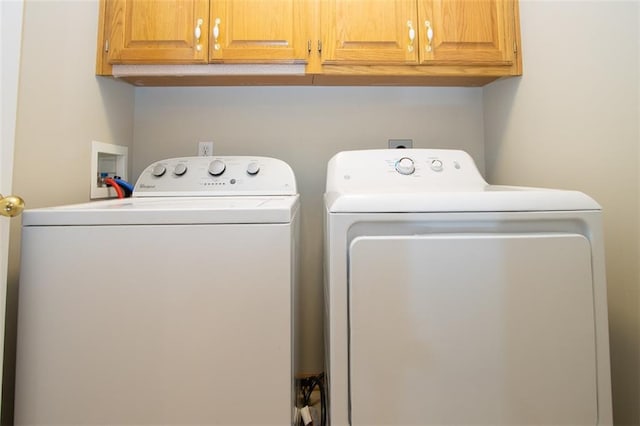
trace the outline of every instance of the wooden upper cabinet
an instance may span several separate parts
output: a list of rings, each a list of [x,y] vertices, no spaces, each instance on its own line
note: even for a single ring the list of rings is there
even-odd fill
[[[208,39],[207,34],[209,11],[209,0],[107,0],[105,13],[106,27],[104,48],[107,52],[107,62],[113,64],[126,63],[130,64],[151,63],[157,64],[186,63],[206,63],[208,58]],[[199,27],[200,39],[197,38],[198,31]]]
[[[312,0],[210,0],[210,39],[209,56],[210,62],[243,63],[306,63],[309,55],[309,45],[311,38]]]
[[[365,64],[418,64],[418,27],[416,0],[321,0],[320,7],[321,55],[322,64]]]
[[[515,64],[517,47],[515,34],[517,22],[516,0],[418,0],[420,28],[420,63],[426,65],[468,65],[491,66],[511,66]]]
[[[167,75],[158,75],[153,67],[117,67],[117,77],[142,85],[289,84],[346,85],[483,85],[498,78],[522,74],[518,0],[100,0],[100,18],[96,74],[113,75],[113,64],[239,64],[243,66],[188,66],[189,78],[183,78],[186,69],[168,71]],[[281,66],[261,67],[262,65],[301,64],[305,66]],[[258,63],[258,67],[244,66]]]

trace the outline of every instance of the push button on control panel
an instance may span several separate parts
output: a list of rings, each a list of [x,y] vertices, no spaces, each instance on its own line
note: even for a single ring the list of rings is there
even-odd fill
[[[439,172],[443,170],[443,164],[441,160],[436,159],[431,161],[431,169],[434,171]]]

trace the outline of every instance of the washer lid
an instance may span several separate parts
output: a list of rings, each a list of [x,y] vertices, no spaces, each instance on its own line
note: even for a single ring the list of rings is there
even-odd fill
[[[457,150],[399,149],[393,150],[370,150],[341,152],[334,156],[328,163],[325,205],[329,212],[471,212],[494,211],[556,211],[599,210],[600,206],[591,198],[581,192],[536,188],[490,185],[482,178],[472,159],[466,152]]]
[[[22,221],[23,226],[124,225],[179,225],[202,224],[250,224],[287,223],[291,222],[299,206],[299,195],[292,196],[252,197],[186,197],[164,198],[129,198],[47,208],[27,210],[23,212]]]

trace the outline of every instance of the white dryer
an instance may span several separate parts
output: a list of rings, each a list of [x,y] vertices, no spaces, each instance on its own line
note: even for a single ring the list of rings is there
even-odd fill
[[[600,425],[612,423],[607,311],[601,209],[596,202],[581,192],[487,185],[470,157],[460,150],[361,150],[338,153],[328,164],[326,193],[325,250],[325,331],[330,423],[334,425]]]
[[[47,424],[141,424],[292,425],[294,386],[293,302],[295,298],[299,201],[294,174],[286,162],[266,157],[189,157],[159,161],[143,171],[135,187],[133,198],[25,211],[23,217],[22,254],[19,295],[15,417],[16,425]]]

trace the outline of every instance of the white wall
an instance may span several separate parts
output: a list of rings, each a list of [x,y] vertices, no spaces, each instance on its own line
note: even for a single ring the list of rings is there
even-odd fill
[[[296,175],[301,196],[302,274],[303,297],[301,301],[301,348],[300,372],[317,373],[323,370],[322,341],[322,205],[327,161],[335,153],[344,150],[374,148],[386,148],[388,138],[413,138],[415,147],[458,148],[468,150],[482,168],[484,161],[481,89],[427,88],[250,87],[220,88],[136,88],[133,176],[137,176],[147,165],[164,158],[195,155],[197,141],[214,140],[214,153],[221,155],[263,155],[281,158],[291,165]]]
[[[19,87],[13,186],[14,192],[24,198],[28,208],[89,201],[90,148],[92,139],[131,146],[133,138],[133,119],[134,89],[126,84],[94,76],[98,14],[98,1],[46,1],[30,0],[25,2],[22,56]],[[4,371],[2,425],[11,420],[12,409],[15,351],[15,331],[19,253],[20,221],[15,219],[12,224],[7,302],[7,329]]]
[[[487,176],[490,182],[579,189],[594,197],[603,207],[609,306],[614,415],[616,424],[640,424],[640,319],[638,312],[640,293],[638,262],[639,222],[639,89],[639,3],[634,1],[560,1],[548,2],[524,0],[520,2],[524,77],[493,83],[484,88],[485,139]]]

